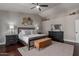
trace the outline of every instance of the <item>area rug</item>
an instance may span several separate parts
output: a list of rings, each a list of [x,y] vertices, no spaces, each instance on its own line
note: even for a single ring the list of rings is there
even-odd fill
[[[71,45],[63,43],[57,42],[53,42],[52,45],[49,46],[43,49],[39,50],[35,48],[34,48],[29,51],[28,50],[27,46],[26,46],[19,48],[18,49],[18,50],[21,54],[23,56],[73,56],[74,46],[75,45]]]

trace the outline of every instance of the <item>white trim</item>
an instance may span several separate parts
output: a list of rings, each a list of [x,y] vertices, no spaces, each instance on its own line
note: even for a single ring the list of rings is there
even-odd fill
[[[74,31],[76,32],[76,20],[79,20],[79,19],[76,19],[74,24],[75,28],[74,26]],[[75,34],[75,43],[79,43],[76,38],[76,33]]]
[[[73,42],[77,42],[72,40],[67,39],[64,39],[64,41]]]
[[[65,39],[63,40],[66,41],[75,43],[79,43],[79,42],[71,40]]]

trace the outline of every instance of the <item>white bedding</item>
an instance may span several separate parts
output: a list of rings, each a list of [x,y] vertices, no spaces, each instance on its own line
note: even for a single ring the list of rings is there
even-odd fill
[[[23,35],[21,32],[19,35],[19,39],[23,41],[27,44],[28,44],[29,37],[30,38],[38,37],[47,36],[46,34],[35,34],[27,35]]]

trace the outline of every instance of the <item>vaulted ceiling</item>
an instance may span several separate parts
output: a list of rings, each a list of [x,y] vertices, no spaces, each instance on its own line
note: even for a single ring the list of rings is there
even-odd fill
[[[56,3],[38,3],[41,4],[47,4],[49,6],[45,8],[42,8],[42,11],[40,11],[35,8],[36,9],[30,9],[35,6],[36,5],[34,5],[31,3],[0,3],[0,10],[10,11],[21,12],[27,13],[36,14],[40,13],[46,10],[54,7],[60,4]]]
[[[53,19],[53,18],[63,17],[63,16],[66,16],[69,15],[69,14],[77,11],[79,13],[79,3],[62,3],[58,5],[53,8],[51,8],[39,14],[40,16],[42,16],[42,17],[50,18]],[[52,17],[52,18],[51,18]]]
[[[71,11],[71,13],[76,10],[79,10],[79,3],[38,3],[40,4],[44,4],[45,6],[45,4],[49,6],[45,8],[40,8],[43,10],[41,11],[40,11],[35,8],[36,9],[31,9],[31,7],[35,6],[31,3],[0,3],[0,10],[9,11],[19,12],[33,14],[38,14],[43,17],[47,17],[48,18],[52,16],[52,18],[59,17],[61,15],[65,14],[69,14]]]

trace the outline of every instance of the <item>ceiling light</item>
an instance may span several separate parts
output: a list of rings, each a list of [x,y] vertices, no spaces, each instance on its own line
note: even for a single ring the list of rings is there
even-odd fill
[[[39,6],[38,4],[36,7],[37,9],[41,7]]]

